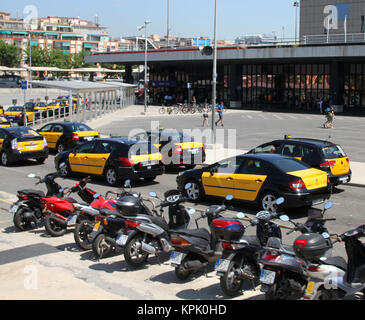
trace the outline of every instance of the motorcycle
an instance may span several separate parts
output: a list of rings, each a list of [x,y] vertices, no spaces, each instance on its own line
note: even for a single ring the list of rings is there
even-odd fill
[[[53,196],[63,197],[64,195],[62,187],[54,180],[60,176],[58,172],[48,174],[42,178],[34,174],[29,174],[28,178],[36,178],[39,180],[34,184],[37,185],[44,183],[47,189],[47,194],[40,190],[28,189],[18,190],[17,193],[18,200],[10,206],[9,213],[14,215],[13,218],[14,225],[19,231],[23,231],[31,229],[33,224],[36,226],[43,220],[43,207],[41,203],[41,198]]]
[[[217,219],[213,220],[213,227],[215,230],[215,238],[220,239],[223,247],[222,256],[217,261],[215,267],[218,276],[220,276],[220,286],[223,292],[229,296],[234,296],[238,294],[244,286],[245,282],[255,288],[259,282],[260,272],[260,265],[258,260],[269,237],[273,237],[282,238],[280,226],[270,221],[279,215],[275,212],[259,211],[253,219],[245,218],[245,214],[241,212],[237,214],[237,218],[249,221],[250,225],[244,226],[239,220],[231,219]],[[245,231],[248,226],[256,226],[256,235],[252,236],[244,236]],[[284,202],[284,198],[278,198],[275,204],[279,205]]]
[[[150,196],[158,199],[162,202],[153,209],[154,215],[136,215],[128,209],[127,203],[117,202],[117,207],[121,214],[127,218],[125,225],[127,229],[125,233],[117,240],[120,245],[124,247],[124,257],[127,264],[134,268],[138,268],[144,265],[149,255],[152,254],[156,256],[159,262],[159,253],[172,251],[173,247],[169,240],[169,235],[171,231],[181,228],[187,228],[190,221],[190,215],[194,213],[194,209],[189,210],[182,204],[187,199],[177,190],[170,190],[164,194],[165,200],[158,198],[156,192],[150,192]],[[169,221],[167,222],[163,216],[163,208],[169,207]],[[160,212],[157,212],[158,207]],[[138,206],[136,200],[135,204]]]
[[[326,258],[317,256],[317,261],[313,261],[307,265],[308,283],[306,289],[304,298],[311,300],[338,300],[361,291],[365,297],[365,244],[358,239],[365,236],[365,225],[361,225],[355,229],[350,230],[340,235],[334,235],[337,239],[332,243],[340,242],[344,242],[348,259],[347,263],[342,257],[334,257]],[[309,245],[305,244],[300,249],[300,253],[306,257],[306,250],[303,250]],[[330,235],[323,234],[324,238],[329,239]]]
[[[68,196],[72,193],[77,192],[78,196],[89,205],[95,200],[94,196],[101,197],[96,192],[86,187],[86,185],[89,181],[91,177],[86,177],[72,187],[71,188],[61,189],[66,195],[66,197],[62,198],[54,196],[41,198],[41,203],[43,207],[45,222],[45,228],[48,234],[54,237],[58,237],[64,235],[66,232],[68,227],[76,225],[80,221],[77,206],[78,201]]]
[[[264,248],[266,250],[263,254],[259,261],[263,265],[260,276],[261,287],[261,291],[265,293],[266,300],[294,300],[302,298],[307,284],[307,277],[305,267],[305,261],[296,255],[293,246],[283,244],[279,238],[271,237]],[[286,235],[298,230],[301,234],[316,233],[320,235],[324,233],[329,233],[324,224],[328,221],[333,221],[337,219],[333,218],[323,219],[325,211],[332,207],[332,202],[327,202],[321,214],[314,217],[309,217],[305,223],[297,223],[291,220],[285,215],[279,216],[282,221],[290,222],[295,226]],[[323,255],[331,256],[333,248],[329,247]]]
[[[217,259],[221,256],[222,248],[219,241],[214,237],[213,220],[221,217],[221,213],[228,210],[223,201],[223,205],[212,205],[203,212],[201,213],[200,217],[195,219],[197,229],[181,229],[171,231],[170,237],[174,250],[171,254],[169,262],[175,267],[175,274],[178,279],[185,280],[189,278],[192,272],[205,268],[205,272],[210,263],[215,263]],[[212,232],[210,233],[206,228],[199,228],[198,221],[205,218],[207,218],[209,228]],[[229,201],[233,199],[233,195],[227,195],[225,199]],[[184,187],[189,189],[189,183]]]
[[[126,223],[127,218],[123,215],[127,212],[131,215],[145,215],[150,216],[154,215],[155,206],[153,202],[149,199],[144,198],[139,194],[133,191],[130,184],[130,180],[126,180],[124,185],[115,204],[114,210],[98,209],[99,214],[95,216],[93,229],[88,236],[94,255],[100,259],[108,256],[113,251],[115,252],[117,248],[123,247],[128,236],[129,227],[133,228],[133,224],[130,222]],[[144,202],[149,202],[152,206],[151,210]],[[129,191],[124,190],[129,187]],[[118,204],[119,210],[116,209]],[[134,206],[130,204],[135,204]]]

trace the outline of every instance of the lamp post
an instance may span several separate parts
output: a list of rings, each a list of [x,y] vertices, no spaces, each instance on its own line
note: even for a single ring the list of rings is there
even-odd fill
[[[167,47],[169,47],[169,33],[170,29],[169,24],[169,17],[170,7],[169,3],[170,5],[170,0],[167,0]]]
[[[148,111],[147,110],[147,94],[148,96],[147,87],[147,24],[149,24],[152,22],[148,20],[147,19],[144,23],[144,26],[139,26],[138,29],[139,30],[145,29],[145,55],[144,74],[144,112]]]
[[[298,21],[297,23],[298,18],[298,14],[299,2],[297,1],[296,0],[293,4],[293,5],[295,8],[296,13],[295,22],[295,43],[297,43],[297,29]]]
[[[214,28],[213,59],[213,68],[212,89],[212,120],[211,124],[212,130],[212,143],[215,144],[216,140],[215,119],[216,96],[217,73],[217,41],[216,37],[217,31],[217,0],[215,0],[214,22]]]

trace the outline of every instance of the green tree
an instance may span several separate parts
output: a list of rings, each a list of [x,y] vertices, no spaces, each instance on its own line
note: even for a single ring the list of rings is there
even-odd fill
[[[91,63],[86,63],[85,61],[85,57],[89,55],[90,55],[90,53],[86,51],[83,50],[78,53],[73,54],[72,57],[72,68],[86,68],[93,67],[95,66]]]
[[[16,46],[7,44],[4,40],[0,40],[0,64],[1,66],[12,67],[18,67],[20,64],[21,58],[21,54],[19,50]]]
[[[25,52],[25,62],[28,66],[30,62],[29,58],[30,54],[31,51],[31,62],[32,66],[47,66],[49,59],[48,55],[48,51],[45,47],[44,49],[38,46],[31,45],[31,49],[30,51],[29,44]]]

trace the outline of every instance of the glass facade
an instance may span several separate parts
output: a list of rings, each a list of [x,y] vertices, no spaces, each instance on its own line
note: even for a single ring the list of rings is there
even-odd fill
[[[284,107],[290,109],[296,109],[311,110],[316,108],[316,102],[320,99],[329,100],[330,96],[330,64],[296,63],[298,64],[250,64],[242,66],[242,102],[243,106],[251,106],[264,107],[268,105]]]
[[[219,63],[217,69],[218,73],[217,86],[217,101],[223,100],[227,107],[233,100],[236,107],[262,109],[271,107],[292,111],[318,111],[318,106],[317,102],[322,99],[325,104],[344,105],[344,112],[358,111],[365,112],[365,62],[334,62],[330,61],[319,63],[313,63],[296,61],[295,63],[277,63],[271,62],[263,63],[223,64]],[[151,103],[160,104],[164,102],[164,98],[167,94],[173,97],[173,102],[188,102],[194,95],[198,103],[211,102],[212,78],[212,64],[197,64],[152,65],[150,69],[150,91]]]

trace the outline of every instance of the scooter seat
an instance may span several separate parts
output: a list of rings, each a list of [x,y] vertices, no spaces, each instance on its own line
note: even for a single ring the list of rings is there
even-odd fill
[[[205,229],[204,228],[201,228],[197,229],[179,229],[173,230],[177,233],[185,235],[194,237],[201,238],[205,240],[210,241],[210,237],[211,237],[210,233]]]
[[[22,194],[26,194],[33,195],[31,194],[41,197],[45,197],[45,193],[44,192],[40,190],[28,189],[22,189],[24,190],[19,190],[18,193]]]
[[[337,256],[333,257],[329,257],[325,259],[321,260],[324,264],[328,265],[332,265],[337,267],[345,271],[347,270],[347,264],[344,258]]]
[[[255,236],[244,236],[240,239],[247,241],[250,245],[261,246],[259,239]]]
[[[163,218],[156,216],[151,216],[149,217],[152,222],[160,227],[164,230],[166,231],[169,230],[168,224],[166,222]]]

